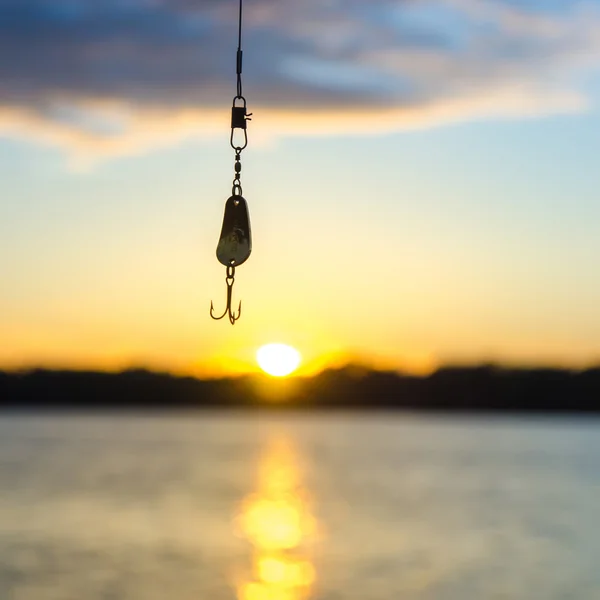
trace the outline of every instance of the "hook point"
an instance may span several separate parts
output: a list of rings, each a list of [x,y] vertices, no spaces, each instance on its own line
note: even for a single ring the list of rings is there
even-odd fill
[[[235,268],[233,265],[227,267],[227,275],[226,279],[227,285],[227,302],[226,307],[222,315],[218,317],[214,315],[214,308],[212,300],[211,301],[210,316],[215,320],[221,320],[227,315],[232,326],[241,316],[241,299],[238,307],[237,316],[233,310],[232,312],[231,299]]]

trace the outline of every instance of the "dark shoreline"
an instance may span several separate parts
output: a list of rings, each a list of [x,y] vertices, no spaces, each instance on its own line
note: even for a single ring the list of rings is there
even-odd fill
[[[56,371],[39,369],[20,372],[0,372],[0,410],[20,411],[30,408],[54,410],[107,409],[158,411],[168,410],[224,408],[281,411],[302,409],[319,410],[351,409],[355,411],[388,410],[426,411],[434,413],[523,413],[600,413],[600,367],[579,371],[549,368],[518,369],[491,365],[444,367],[427,376],[404,375],[399,373],[374,371],[353,367],[326,371],[312,378],[272,379],[265,376],[250,376],[212,380],[203,380],[137,369],[114,373],[83,371]]]

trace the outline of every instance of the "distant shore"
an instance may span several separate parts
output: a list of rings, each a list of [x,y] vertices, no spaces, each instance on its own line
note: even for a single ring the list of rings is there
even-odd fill
[[[51,408],[202,408],[215,407],[284,409],[289,408],[326,409],[402,409],[440,411],[573,412],[600,412],[600,367],[578,371],[548,368],[510,368],[493,365],[444,367],[427,376],[404,375],[399,373],[374,371],[353,367],[325,371],[311,378],[291,378],[280,380],[259,376],[204,380],[148,371],[141,369],[112,373],[81,371],[58,371],[39,369],[21,372],[0,372],[0,409],[25,407]]]

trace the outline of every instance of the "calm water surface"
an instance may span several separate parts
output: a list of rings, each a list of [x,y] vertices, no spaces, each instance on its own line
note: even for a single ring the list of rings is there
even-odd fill
[[[440,418],[399,415],[296,415],[274,416],[215,413],[180,415],[138,415],[0,416],[0,600],[331,600],[600,599],[600,421],[595,419]]]

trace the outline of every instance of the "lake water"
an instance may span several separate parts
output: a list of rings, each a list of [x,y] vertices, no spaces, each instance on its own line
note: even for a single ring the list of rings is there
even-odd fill
[[[394,414],[361,415],[325,414],[248,415],[216,412],[172,415],[0,415],[0,600],[335,600],[600,599],[600,420],[589,418],[449,418]]]

